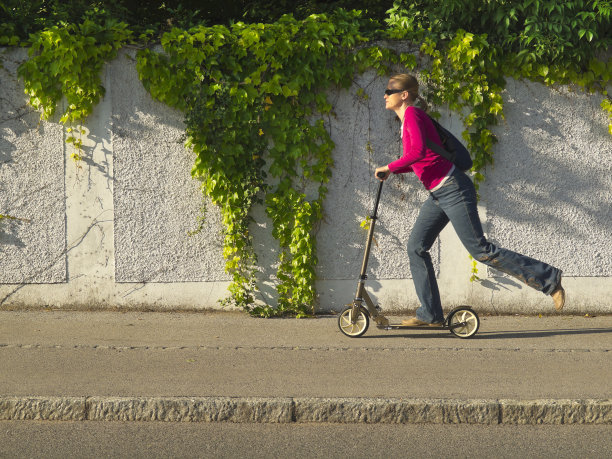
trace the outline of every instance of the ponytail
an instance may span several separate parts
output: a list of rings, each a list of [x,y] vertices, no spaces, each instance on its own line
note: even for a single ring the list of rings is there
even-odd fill
[[[416,100],[414,105],[419,108],[426,112],[427,112],[429,108],[429,104],[427,102],[421,95],[417,95]]]

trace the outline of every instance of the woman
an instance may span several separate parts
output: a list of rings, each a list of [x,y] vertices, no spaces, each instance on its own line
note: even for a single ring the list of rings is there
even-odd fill
[[[440,325],[444,319],[436,278],[429,251],[435,240],[446,224],[450,221],[464,246],[476,260],[515,277],[530,286],[552,296],[556,310],[562,310],[565,300],[565,292],[561,284],[561,270],[544,263],[493,245],[485,239],[477,210],[477,200],[474,186],[470,178],[448,161],[426,147],[426,138],[441,145],[441,141],[433,124],[424,111],[416,107],[417,103],[428,106],[418,93],[418,83],[414,75],[400,74],[390,78],[385,94],[386,108],[395,112],[401,121],[402,129],[403,157],[375,170],[375,177],[385,181],[391,173],[414,172],[428,191],[430,195],[421,208],[408,242],[408,252],[411,270],[418,298],[421,305],[416,312],[416,317],[403,321],[402,325],[419,326]]]

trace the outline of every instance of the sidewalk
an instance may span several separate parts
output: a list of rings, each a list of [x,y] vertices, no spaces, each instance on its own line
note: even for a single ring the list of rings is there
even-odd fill
[[[372,325],[362,338],[347,338],[337,328],[337,317],[327,316],[314,319],[255,319],[241,313],[61,312],[0,311],[0,419],[156,420],[177,421],[288,422],[392,422],[483,423],[487,424],[584,423],[612,424],[612,316],[481,317],[480,332],[472,339],[462,340],[445,331],[383,331]]]

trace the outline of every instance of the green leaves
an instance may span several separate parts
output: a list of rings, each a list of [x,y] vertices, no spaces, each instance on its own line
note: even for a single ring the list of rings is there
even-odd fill
[[[327,192],[324,184],[329,181],[334,146],[321,119],[312,118],[314,113],[324,114],[331,110],[325,91],[332,85],[349,86],[357,69],[373,65],[382,72],[388,70],[387,63],[400,59],[387,48],[373,47],[355,53],[354,46],[365,40],[359,34],[361,19],[358,13],[339,10],[332,15],[313,15],[299,21],[287,14],[274,24],[252,24],[236,23],[229,26],[196,27],[189,30],[173,29],[162,37],[164,55],[145,50],[138,53],[137,67],[140,78],[153,97],[185,112],[186,144],[196,155],[192,175],[204,179],[203,191],[221,208],[225,228],[224,253],[227,272],[233,276],[230,302],[252,313],[267,316],[289,314],[300,316],[313,314],[316,295],[314,285],[317,260],[314,228],[321,217],[321,204]],[[257,201],[264,201],[267,213],[273,223],[273,235],[279,242],[281,249],[277,274],[279,298],[277,309],[254,304],[256,260],[248,230],[250,221],[249,210]],[[303,191],[311,181],[320,184],[313,196],[307,197]],[[265,179],[273,177],[274,186]]]
[[[65,27],[54,26],[30,36],[32,43],[29,52],[31,58],[23,63],[18,70],[19,76],[23,78],[30,105],[41,111],[41,119],[48,119],[53,115],[60,100],[65,96],[66,108],[59,120],[63,124],[80,123],[91,114],[95,106],[104,95],[105,90],[101,83],[100,72],[104,63],[114,58],[117,51],[131,38],[131,32],[127,30],[126,24],[110,20],[101,25],[90,20],[85,20],[81,25],[71,24]],[[74,147],[75,151],[71,156],[77,160],[81,159],[82,135],[77,138],[70,134],[65,141]]]
[[[62,96],[66,97],[67,107],[61,118],[62,123],[81,121],[88,116],[104,93],[99,74],[103,64],[115,57],[117,50],[130,39],[131,33],[126,28],[126,24],[111,21],[100,25],[86,19],[81,25],[72,24],[65,27],[52,27],[31,36],[32,43],[29,52],[31,58],[20,66],[18,72],[25,82],[25,91],[30,97],[30,104],[35,108],[41,110],[41,118],[46,119],[52,116],[58,103]]]
[[[408,38],[420,41],[427,35],[437,42],[449,40],[460,28],[476,35],[486,34],[491,45],[503,47],[506,54],[533,53],[539,63],[547,65],[569,61],[586,63],[600,52],[605,52],[610,46],[612,39],[610,34],[612,6],[609,1],[591,0],[560,1],[556,0],[526,0],[509,2],[505,0],[477,1],[469,0],[446,0],[438,2],[407,0],[397,0],[394,4],[387,22],[390,26],[389,35],[395,38]]]
[[[608,113],[608,121],[609,119],[608,130],[609,132],[612,136],[612,101],[608,95],[601,103],[601,107]]]
[[[429,68],[422,73],[427,83],[427,95],[429,100],[437,105],[446,104],[454,111],[459,112],[466,127],[463,136],[473,157],[474,171],[481,170],[493,162],[493,146],[497,140],[489,128],[503,118],[503,100],[501,96],[505,81],[501,72],[501,65],[496,64],[502,51],[489,43],[486,35],[476,35],[460,29],[446,42],[437,43],[430,39],[426,39],[421,48],[421,52],[430,57]],[[476,185],[485,178],[478,172],[474,176]]]
[[[610,80],[612,60],[603,61],[597,58],[598,53],[607,51],[612,41],[610,18],[612,14],[612,5],[606,1],[585,1],[560,2],[552,0],[539,0],[475,2],[471,0],[446,0],[442,2],[408,1],[397,0],[389,13],[389,35],[393,37],[405,37],[422,42],[421,53],[429,59],[423,62],[428,98],[435,104],[446,104],[454,111],[461,112],[466,128],[464,135],[474,159],[474,170],[479,171],[494,161],[492,148],[496,141],[489,128],[503,118],[503,102],[500,94],[505,85],[505,77],[528,78],[548,85],[561,84],[577,84],[589,91],[605,92]],[[481,172],[474,175],[476,184],[484,178]]]

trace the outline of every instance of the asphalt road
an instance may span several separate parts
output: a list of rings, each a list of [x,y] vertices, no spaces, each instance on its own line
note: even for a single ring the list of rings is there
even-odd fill
[[[612,458],[612,426],[591,426],[577,425],[555,426],[533,426],[415,425],[351,424],[243,424],[221,423],[62,422],[6,421],[0,423],[0,458],[173,458],[356,458],[439,458],[443,457],[472,458]]]

